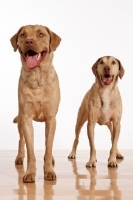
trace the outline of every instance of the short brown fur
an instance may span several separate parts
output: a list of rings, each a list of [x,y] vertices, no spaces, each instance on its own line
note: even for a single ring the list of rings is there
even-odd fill
[[[109,129],[111,133],[112,145],[108,161],[108,167],[116,167],[117,163],[116,158],[123,159],[123,157],[119,151],[117,147],[117,142],[119,137],[120,131],[120,123],[122,112],[122,103],[120,94],[119,90],[117,86],[118,78],[122,78],[124,74],[124,69],[120,61],[113,57],[109,56],[105,56],[100,58],[96,61],[92,67],[92,70],[96,78],[96,80],[89,91],[86,94],[82,102],[78,112],[77,121],[75,129],[75,141],[74,139],[72,150],[68,158],[72,159],[76,158],[76,151],[78,143],[79,137],[80,132],[83,125],[88,120],[87,131],[88,137],[90,145],[90,158],[85,167],[96,167],[96,151],[94,143],[94,129],[96,122],[100,125],[106,125]],[[104,141],[104,138],[100,139]]]
[[[19,50],[22,64],[21,74],[20,75],[18,89],[18,93],[19,109],[18,116],[14,119],[14,123],[18,123],[18,129],[20,136],[18,152],[15,162],[17,164],[23,164],[24,154],[24,145],[26,141],[27,153],[27,170],[23,178],[23,182],[35,182],[36,166],[36,161],[34,151],[34,139],[32,121],[33,120],[40,122],[45,122],[45,142],[46,148],[44,158],[44,178],[47,180],[56,180],[56,175],[53,168],[54,160],[52,156],[52,149],[54,137],[56,126],[56,116],[60,100],[60,90],[59,86],[58,77],[52,63],[53,57],[53,53],[60,44],[61,38],[50,30],[50,29],[44,26],[38,25],[33,26],[29,25],[20,28],[16,34],[11,38],[11,43],[15,51]],[[38,53],[45,50],[45,58],[37,66],[32,69],[28,68],[25,61],[23,56],[30,48]],[[27,38],[34,42],[32,46],[25,45]]]

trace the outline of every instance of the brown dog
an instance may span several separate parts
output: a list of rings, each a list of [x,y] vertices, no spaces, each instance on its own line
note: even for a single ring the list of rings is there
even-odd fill
[[[58,78],[56,73],[52,64],[53,56],[53,50],[54,52],[60,43],[61,38],[44,26],[38,25],[28,25],[20,28],[16,34],[11,38],[11,43],[15,51],[19,51],[21,59],[22,64],[22,68],[19,80],[18,92],[19,108],[18,116],[14,120],[15,123],[18,123],[18,129],[20,136],[18,152],[15,162],[17,164],[23,164],[24,154],[24,145],[26,141],[27,153],[27,170],[23,178],[23,182],[35,182],[36,166],[36,161],[34,153],[34,139],[32,121],[33,120],[40,122],[45,122],[46,125],[45,130],[45,140],[46,149],[44,157],[44,178],[47,180],[53,180],[57,178],[53,169],[54,158],[52,156],[52,150],[53,142],[56,126],[56,113],[57,113],[60,100],[60,92]]]
[[[117,148],[117,142],[119,137],[120,129],[120,123],[122,111],[122,103],[120,93],[117,86],[118,77],[122,78],[124,74],[124,70],[119,60],[113,57],[109,56],[104,56],[106,57],[99,58],[96,62],[92,67],[92,70],[96,78],[95,82],[91,88],[86,94],[83,100],[79,109],[76,126],[75,130],[76,136],[73,145],[72,151],[68,157],[70,159],[74,159],[76,155],[76,148],[77,148],[80,131],[84,123],[88,120],[87,130],[90,146],[90,158],[85,167],[96,167],[96,151],[94,143],[94,129],[96,122],[100,125],[107,125],[111,133],[112,147],[110,151],[110,155],[108,161],[108,167],[116,167],[117,165],[116,158],[123,159],[123,157]]]

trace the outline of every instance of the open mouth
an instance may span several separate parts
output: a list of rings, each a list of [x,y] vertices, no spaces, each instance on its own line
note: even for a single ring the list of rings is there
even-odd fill
[[[41,62],[44,58],[46,54],[46,51],[43,51],[39,53],[37,53],[32,50],[28,50],[25,54],[23,54],[24,59],[26,63],[27,67],[32,68],[33,68],[40,64]]]
[[[101,75],[101,79],[102,81],[105,85],[109,85],[113,80],[114,79],[114,75],[112,75],[112,76],[108,74],[104,74],[104,76]]]

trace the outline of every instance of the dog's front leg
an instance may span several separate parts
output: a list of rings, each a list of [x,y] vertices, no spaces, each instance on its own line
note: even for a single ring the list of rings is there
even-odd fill
[[[53,166],[52,161],[53,163],[52,150],[54,137],[56,126],[56,121],[55,117],[52,117],[46,120],[45,137],[45,144],[46,148],[44,158],[44,179],[47,180],[54,180],[56,179],[56,175],[53,169]]]
[[[23,131],[21,123],[18,123],[18,129],[20,138],[19,141],[18,150],[18,154],[15,160],[15,164],[18,165],[19,165],[23,164],[23,160],[24,160],[25,153],[24,149],[25,141],[23,133]]]
[[[17,156],[15,160],[15,164],[18,165],[22,165],[23,163],[24,158],[25,154],[24,145],[25,145],[25,141],[23,133],[23,130],[21,130],[21,126],[19,126],[21,124],[17,122],[19,122],[19,117],[17,117],[19,116],[15,117],[13,121],[14,123],[18,123],[18,127],[19,134],[20,140],[19,138],[18,152]]]
[[[108,127],[111,133],[111,140],[113,144],[113,136],[114,138],[113,129],[113,122],[112,121],[106,124]],[[124,157],[120,152],[117,147],[116,154],[116,159],[124,159]]]
[[[114,123],[113,124],[112,140],[112,147],[110,151],[110,155],[108,161],[108,166],[111,167],[117,167],[116,157],[117,151],[117,144],[120,132],[120,122],[119,121]]]
[[[90,145],[90,158],[86,165],[86,167],[95,167],[96,165],[96,151],[94,143],[94,131],[95,123],[90,121],[89,123],[88,121],[87,128],[87,132]]]
[[[27,150],[27,170],[23,178],[23,182],[28,183],[33,182],[35,181],[36,167],[36,162],[34,152],[34,136],[32,123],[32,119],[28,117],[22,116],[20,120],[19,119],[19,123],[18,126],[21,127],[22,132],[23,132],[26,144]]]

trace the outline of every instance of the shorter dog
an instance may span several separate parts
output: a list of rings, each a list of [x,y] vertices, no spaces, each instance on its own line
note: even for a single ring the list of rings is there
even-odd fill
[[[90,158],[85,167],[96,167],[96,151],[94,143],[94,129],[96,122],[100,125],[107,125],[111,133],[112,145],[108,161],[108,167],[117,167],[116,159],[122,159],[124,158],[121,154],[117,148],[117,142],[119,137],[120,131],[120,123],[122,112],[122,102],[119,90],[117,86],[118,78],[122,78],[124,74],[124,68],[119,60],[111,56],[105,56],[98,59],[92,67],[92,70],[96,78],[96,80],[89,91],[86,94],[84,98],[79,109],[75,131],[76,135],[73,145],[72,151],[68,157],[70,159],[75,159],[78,142],[80,131],[84,123],[88,120],[87,130],[90,146]]]

